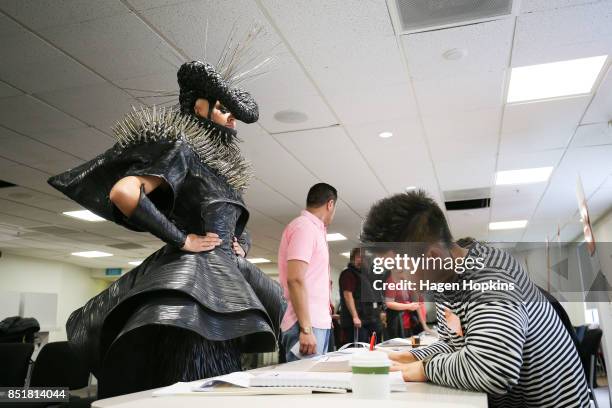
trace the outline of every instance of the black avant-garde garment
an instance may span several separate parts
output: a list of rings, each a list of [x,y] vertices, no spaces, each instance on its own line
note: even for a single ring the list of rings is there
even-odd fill
[[[219,126],[207,120],[200,120],[173,110],[157,110],[142,109],[129,115],[117,128],[118,142],[110,149],[89,162],[50,179],[50,184],[94,213],[131,229],[138,230],[109,200],[109,191],[119,179],[132,175],[163,177],[168,187],[159,187],[148,196],[173,224],[187,234],[217,233],[224,243],[209,252],[189,253],[167,244],[71,315],[67,324],[68,339],[80,355],[86,359],[99,381],[99,398],[161,386],[178,381],[188,381],[240,370],[240,353],[274,351],[285,305],[279,285],[246,260],[234,254],[231,245],[233,237],[245,238],[244,228],[249,215],[240,194],[246,183],[246,164],[239,154],[234,138],[215,128]]]

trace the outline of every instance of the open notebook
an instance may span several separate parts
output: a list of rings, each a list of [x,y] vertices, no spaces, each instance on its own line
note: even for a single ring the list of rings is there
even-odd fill
[[[307,372],[275,371],[253,372],[236,372],[226,375],[188,383],[178,383],[153,392],[153,396],[173,395],[191,393],[201,393],[214,392],[229,385],[240,388],[258,390],[274,388],[285,389],[290,388],[309,389],[315,391],[334,392],[351,390],[351,382],[352,372]],[[389,373],[392,391],[405,391],[406,387],[400,372]]]

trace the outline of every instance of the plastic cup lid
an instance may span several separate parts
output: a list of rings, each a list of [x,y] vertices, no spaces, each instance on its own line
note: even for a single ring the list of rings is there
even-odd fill
[[[350,366],[361,367],[388,367],[392,365],[386,353],[378,351],[366,351],[359,353],[355,353],[352,357],[350,361]]]

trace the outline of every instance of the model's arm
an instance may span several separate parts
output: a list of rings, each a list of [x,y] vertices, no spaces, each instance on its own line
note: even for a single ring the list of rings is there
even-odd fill
[[[348,309],[352,317],[353,321],[354,327],[360,328],[362,325],[362,323],[357,312],[353,295],[352,291],[347,290],[343,290],[343,296]]]
[[[308,307],[307,292],[304,280],[305,274],[308,267],[308,263],[300,260],[288,260],[287,281],[290,300],[297,317],[300,328],[312,328]],[[316,353],[316,339],[313,333],[305,334],[300,331],[299,339],[300,345],[300,353],[305,354],[312,354]]]
[[[222,243],[218,235],[213,233],[208,233],[204,236],[193,234],[186,235],[176,228],[155,206],[146,196],[159,187],[164,183],[162,178],[154,176],[127,176],[116,182],[109,193],[110,200],[133,224],[150,232],[165,242],[169,243],[189,252],[199,252],[211,250]]]

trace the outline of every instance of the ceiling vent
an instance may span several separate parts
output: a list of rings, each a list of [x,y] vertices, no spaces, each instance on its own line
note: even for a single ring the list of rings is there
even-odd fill
[[[459,210],[469,210],[486,208],[490,207],[491,196],[490,188],[480,188],[476,189],[471,189],[447,191],[444,192],[445,207],[448,211]]]
[[[116,244],[111,244],[107,245],[108,247],[117,248],[115,249],[125,250],[140,249],[145,248],[145,247],[139,244],[133,243],[120,243]]]
[[[512,14],[513,0],[395,0],[395,7],[396,19],[399,23],[401,34],[405,34],[439,29],[477,23],[500,18]]]

